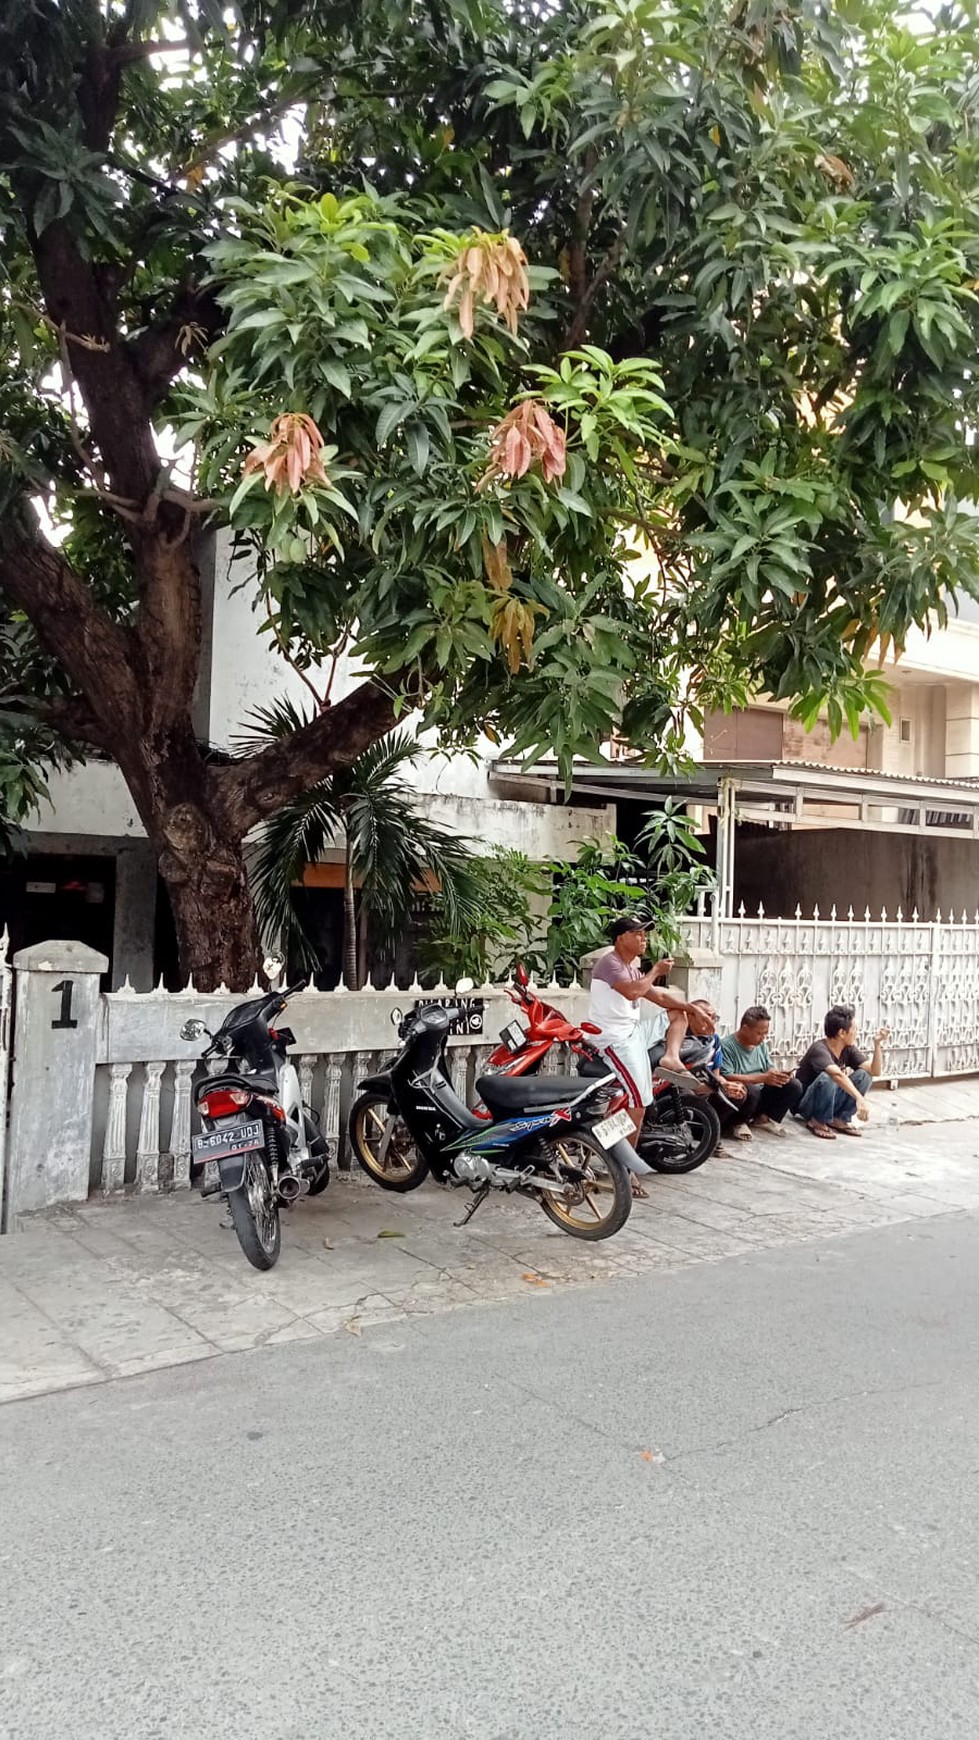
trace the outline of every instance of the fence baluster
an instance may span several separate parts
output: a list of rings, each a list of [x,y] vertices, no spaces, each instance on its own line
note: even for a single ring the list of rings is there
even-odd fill
[[[182,1061],[176,1062],[169,1154],[172,1164],[172,1180],[174,1189],[189,1186],[191,1122],[191,1082],[195,1067],[194,1061]]]
[[[144,1080],[136,1158],[136,1181],[140,1190],[158,1190],[160,1186],[160,1109],[161,1081],[165,1066],[164,1061],[152,1061],[144,1065]]]
[[[132,1065],[127,1063],[113,1063],[110,1067],[110,1083],[108,1112],[103,1150],[101,1186],[102,1194],[109,1195],[123,1189],[125,1180],[127,1092]]]

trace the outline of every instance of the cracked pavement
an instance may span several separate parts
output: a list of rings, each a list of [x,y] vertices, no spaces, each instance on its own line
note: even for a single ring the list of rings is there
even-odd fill
[[[21,1231],[0,1241],[0,1402],[117,1379],[254,1348],[366,1331],[418,1318],[653,1273],[668,1273],[757,1251],[832,1239],[861,1228],[926,1221],[938,1215],[979,1210],[979,1135],[974,1121],[897,1127],[880,1119],[861,1141],[816,1142],[797,1126],[781,1141],[759,1131],[750,1145],[728,1143],[731,1153],[686,1176],[649,1178],[649,1200],[636,1202],[624,1231],[596,1246],[574,1240],[550,1225],[534,1202],[493,1194],[464,1229],[454,1226],[470,1196],[429,1183],[407,1197],[381,1192],[359,1173],[335,1176],[325,1195],[284,1215],[282,1253],[277,1267],[265,1276],[248,1267],[218,1205],[192,1194],[95,1202],[24,1219]]]

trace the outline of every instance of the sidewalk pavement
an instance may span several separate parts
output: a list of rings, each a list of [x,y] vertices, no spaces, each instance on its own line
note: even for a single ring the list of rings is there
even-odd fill
[[[263,1275],[248,1266],[220,1206],[189,1193],[89,1203],[22,1220],[20,1230],[0,1240],[0,1402],[96,1383],[254,1347],[371,1329],[374,1350],[404,1335],[413,1318],[521,1295],[544,1296],[561,1287],[742,1256],[756,1250],[936,1215],[979,1211],[979,1082],[874,1092],[872,1121],[861,1140],[816,1141],[796,1122],[780,1140],[764,1132],[686,1177],[655,1176],[620,1235],[594,1246],[575,1240],[552,1227],[533,1202],[492,1195],[465,1230],[454,1227],[470,1196],[429,1183],[407,1197],[383,1193],[360,1174],[335,1176],[325,1194],[284,1216],[282,1254],[275,1270]]]

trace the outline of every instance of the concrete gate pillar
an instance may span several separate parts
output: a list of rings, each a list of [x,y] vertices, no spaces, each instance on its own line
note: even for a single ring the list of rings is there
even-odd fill
[[[14,958],[16,992],[7,1205],[8,1227],[14,1215],[88,1198],[95,1076],[98,1044],[99,978],[109,968],[106,957],[76,941],[51,941],[19,951]]]

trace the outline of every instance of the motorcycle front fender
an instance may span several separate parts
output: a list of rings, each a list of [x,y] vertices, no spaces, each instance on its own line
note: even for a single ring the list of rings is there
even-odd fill
[[[390,1096],[392,1089],[391,1077],[387,1072],[376,1075],[370,1076],[360,1081],[357,1085],[357,1092],[370,1091]]]

